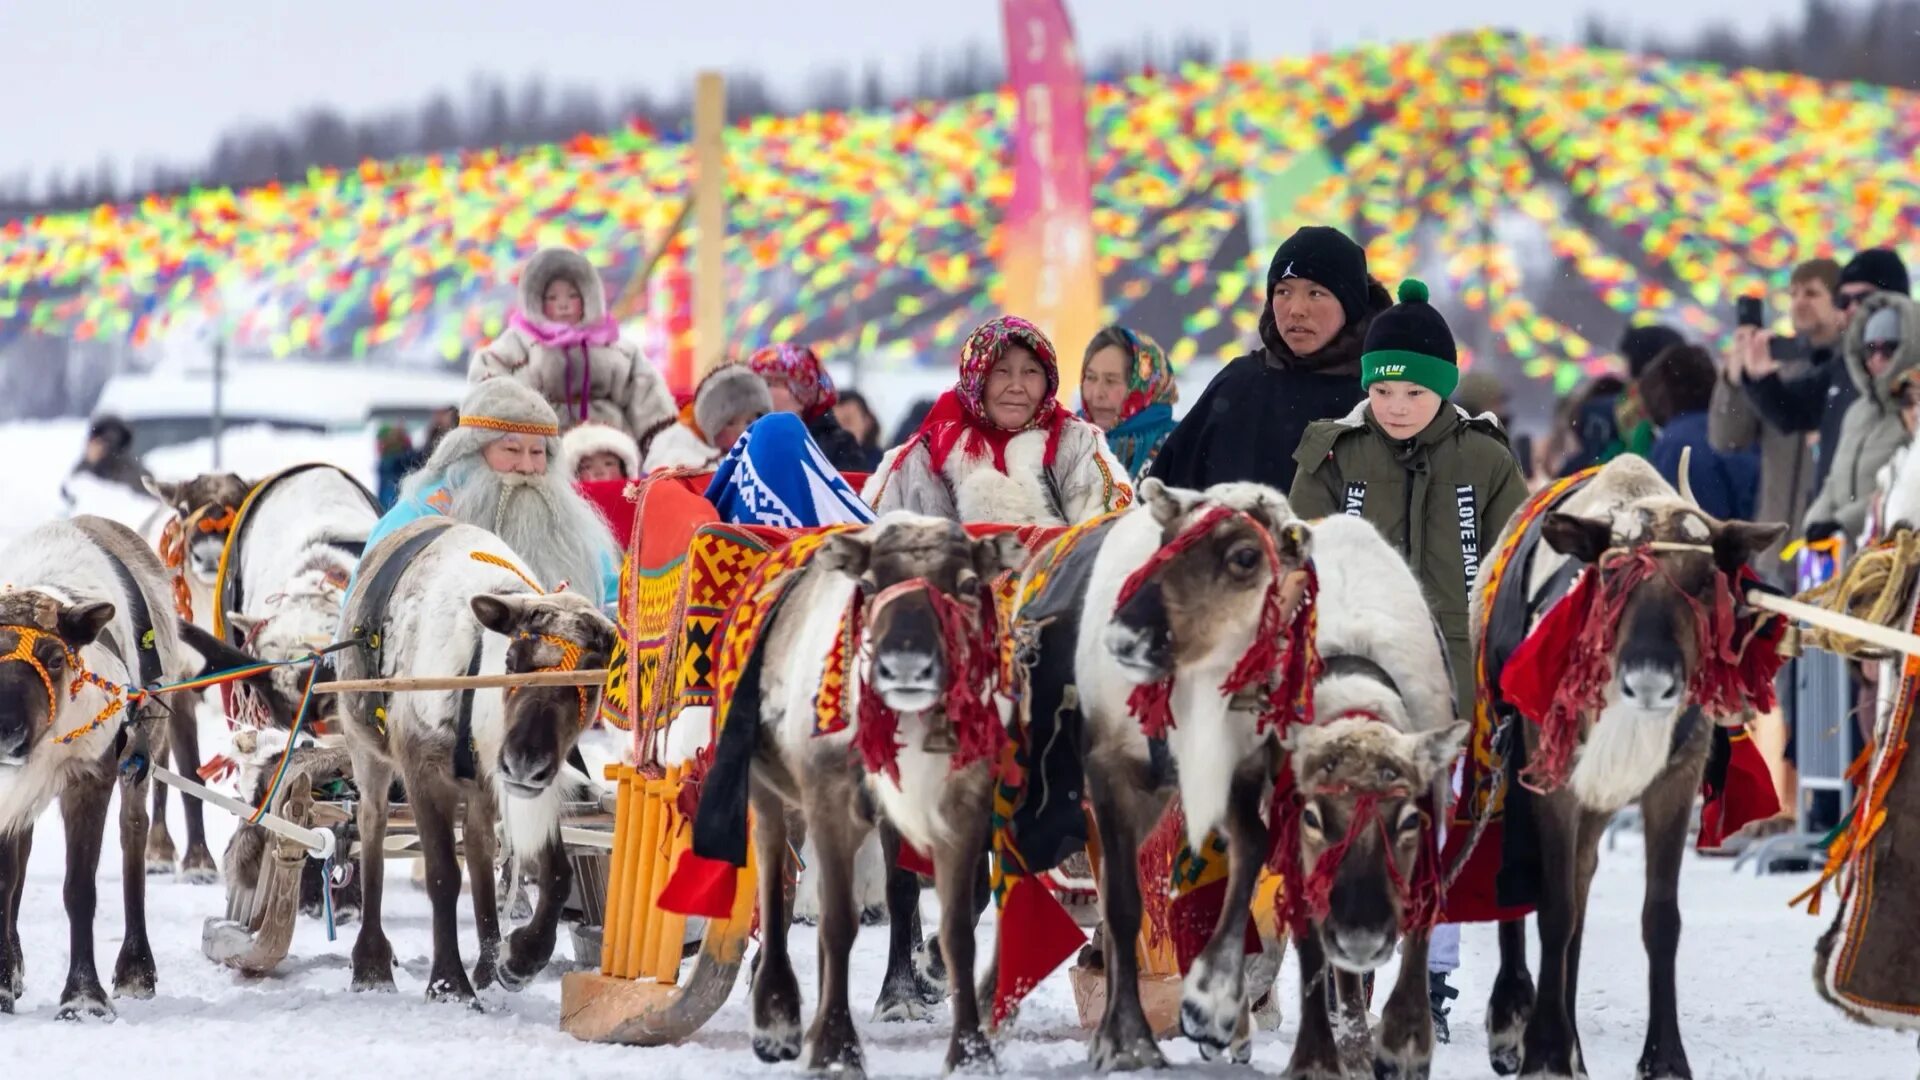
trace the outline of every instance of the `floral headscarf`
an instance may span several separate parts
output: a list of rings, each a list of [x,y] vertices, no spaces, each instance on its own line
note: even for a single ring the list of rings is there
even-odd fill
[[[1170,363],[1163,349],[1150,337],[1117,325],[1109,328],[1131,345],[1132,359],[1126,370],[1128,393],[1120,407],[1119,422],[1123,423],[1153,405],[1173,406],[1178,400],[1178,389]],[[1084,419],[1092,420],[1083,402],[1079,415]]]
[[[1059,378],[1055,350],[1044,334],[1033,324],[1019,317],[1003,316],[984,323],[973,332],[963,347],[956,386],[940,396],[915,436],[926,441],[934,468],[939,470],[956,447],[969,456],[990,451],[996,468],[1006,471],[1004,452],[1007,441],[1020,432],[1042,429],[1050,432],[1043,461],[1050,466],[1056,453],[1061,429],[1073,417],[1057,400]],[[1017,432],[999,428],[988,418],[984,398],[986,381],[994,365],[1012,345],[1023,345],[1035,355],[1047,375],[1047,393],[1026,425]]]
[[[833,380],[812,348],[788,343],[763,346],[755,351],[747,361],[752,370],[764,377],[784,379],[795,399],[801,404],[803,420],[811,421],[831,410],[839,398]]]

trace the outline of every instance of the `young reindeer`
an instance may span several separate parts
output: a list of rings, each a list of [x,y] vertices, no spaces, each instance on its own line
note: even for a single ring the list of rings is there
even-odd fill
[[[993,691],[995,613],[985,583],[1024,558],[1024,550],[1011,534],[973,540],[954,522],[895,511],[863,529],[830,535],[786,587],[783,598],[761,629],[763,657],[757,700],[736,700],[729,709],[756,709],[763,723],[750,774],[763,942],[752,988],[753,1050],[765,1062],[794,1059],[802,1049],[798,984],[788,955],[784,886],[788,807],[802,809],[819,876],[821,994],[808,1042],[810,1070],[861,1072],[862,1056],[848,1001],[848,960],[860,916],[854,895],[855,855],[881,815],[933,861],[942,913],[940,941],[952,988],[953,1028],[947,1058],[948,1069],[991,1069],[993,1053],[981,1030],[973,973],[976,884],[988,843],[995,753],[1005,723]],[[842,631],[852,634],[845,705],[858,719],[841,732],[817,734],[816,701]]]
[[[215,600],[212,593],[222,552],[237,510],[252,486],[233,473],[204,474],[178,483],[148,480],[146,487],[168,509],[142,530],[146,540],[159,552],[173,582],[175,604],[181,600],[182,587],[197,624],[211,630]],[[196,778],[201,765],[196,716],[203,693],[179,694],[168,717],[169,737],[175,767],[187,778]],[[178,859],[179,874],[190,883],[209,884],[219,881],[219,872],[205,837],[202,804],[197,797],[181,795],[186,824],[186,850]],[[166,823],[167,784],[154,784],[147,861],[148,873],[167,873],[175,866],[176,848]]]
[[[1140,1004],[1135,949],[1143,913],[1136,859],[1142,839],[1159,821],[1176,786],[1189,842],[1197,848],[1211,828],[1227,836],[1230,863],[1226,903],[1209,942],[1190,966],[1183,988],[1181,1028],[1210,1057],[1229,1047],[1242,1059],[1249,1047],[1235,1041],[1246,1010],[1243,947],[1253,888],[1268,851],[1268,827],[1262,816],[1281,760],[1277,733],[1260,718],[1285,657],[1293,653],[1294,617],[1304,600],[1296,574],[1308,561],[1312,539],[1278,492],[1255,484],[1222,484],[1196,494],[1149,480],[1141,486],[1141,508],[1117,519],[1096,558],[1082,608],[1073,667],[1088,728],[1085,773],[1103,856],[1101,876],[1107,1009],[1090,1045],[1090,1059],[1101,1072],[1165,1066]],[[1151,738],[1130,700],[1167,680],[1166,730]]]
[[[1566,672],[1534,676],[1554,703],[1546,722],[1521,724],[1529,769],[1518,779],[1544,792],[1534,797],[1543,879],[1538,915],[1542,955],[1538,995],[1530,1010],[1489,1010],[1524,1025],[1517,1062],[1501,1053],[1512,1044],[1512,1029],[1489,1031],[1496,1070],[1530,1076],[1584,1075],[1576,1021],[1576,995],[1586,902],[1604,827],[1618,809],[1638,800],[1646,834],[1647,886],[1641,925],[1650,968],[1649,1028],[1636,1075],[1643,1077],[1690,1077],[1679,1028],[1674,969],[1680,926],[1677,891],[1688,827],[1711,741],[1705,712],[1732,709],[1727,655],[1747,646],[1723,602],[1742,566],[1779,536],[1784,526],[1715,521],[1636,456],[1614,459],[1543,518],[1540,532],[1547,548],[1535,551],[1525,576],[1529,637],[1564,604],[1578,634],[1571,649],[1554,648],[1572,658]],[[1524,1001],[1524,943],[1503,932],[1501,970],[1492,992],[1495,1003]],[[1583,583],[1561,598],[1551,588],[1569,560],[1586,565]],[[1474,596],[1476,635],[1488,576],[1482,575]],[[1516,652],[1508,668],[1534,669]],[[1593,605],[1578,607],[1585,588]]]
[[[117,781],[121,791],[120,831],[125,928],[113,975],[115,996],[152,997],[157,976],[144,917],[147,761],[164,753],[166,730],[158,722],[159,702],[142,703],[128,728],[124,686],[182,679],[198,667],[174,630],[167,579],[156,556],[132,530],[105,519],[84,516],[39,526],[0,551],[0,649],[0,787],[0,979],[0,1013],[10,1013],[23,991],[25,970],[18,924],[35,819],[58,797],[66,832],[64,897],[71,931],[68,975],[57,1014],[61,1018],[112,1017],[115,1013],[99,980],[94,955],[95,882],[110,800]]]
[[[348,737],[356,783],[363,795],[359,810],[364,915],[353,953],[354,989],[393,989],[393,958],[381,916],[388,790],[396,768],[404,782],[426,862],[435,942],[427,998],[473,1002],[475,985],[519,990],[545,969],[572,874],[559,837],[560,778],[564,761],[598,708],[599,686],[339,694],[339,718]],[[572,593],[541,594],[517,568],[522,561],[490,532],[431,517],[397,530],[369,551],[345,613],[345,631],[376,636],[379,645],[337,653],[340,679],[586,670],[607,666],[616,629],[586,597]],[[503,962],[493,871],[495,819],[504,815],[515,858],[538,860],[541,889],[532,922],[511,934]],[[453,832],[464,799],[464,849],[480,950],[471,983],[459,954],[456,910],[461,885]],[[375,610],[384,563],[403,558],[386,610]]]

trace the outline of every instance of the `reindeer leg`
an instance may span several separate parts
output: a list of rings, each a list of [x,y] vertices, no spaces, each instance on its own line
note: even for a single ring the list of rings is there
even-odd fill
[[[150,830],[144,844],[142,873],[153,875],[172,874],[175,870],[177,850],[168,830],[166,812],[168,789],[166,784],[156,782],[152,785],[151,800]],[[182,774],[194,778],[192,774]]]
[[[762,941],[751,985],[752,1045],[756,1057],[769,1064],[796,1059],[800,1050],[800,995],[789,952],[790,917],[786,894],[788,828],[783,800],[769,789],[755,783],[752,796],[754,814],[752,831],[758,866],[759,924]]]
[[[1423,929],[1409,934],[1404,938],[1397,979],[1383,1010],[1374,1052],[1373,1071],[1377,1080],[1424,1080],[1430,1073],[1434,1044],[1433,1022],[1429,996],[1427,967],[1429,932]]]
[[[1102,943],[1107,997],[1105,1014],[1089,1045],[1089,1059],[1096,1071],[1107,1072],[1165,1068],[1166,1064],[1140,1002],[1137,946],[1143,914],[1138,868],[1139,833],[1117,781],[1108,781],[1099,769],[1088,769],[1087,782],[1103,856],[1100,869],[1104,935]],[[1144,802],[1160,803],[1149,795]],[[1133,802],[1144,801],[1136,794]]]
[[[181,799],[186,826],[186,850],[180,861],[180,874],[189,884],[215,884],[220,880],[219,869],[206,839],[203,802],[196,797],[182,794]],[[203,694],[193,693],[175,696],[170,704],[173,711],[168,719],[173,760],[181,775],[196,780],[201,764],[196,717]],[[167,785],[155,782],[155,811],[153,818],[156,827],[164,831],[164,817],[160,810],[162,794]]]
[[[463,852],[466,862],[477,936],[477,956],[471,979],[476,990],[485,990],[496,982],[501,938],[494,869],[497,854],[494,828],[499,815],[491,787],[480,783],[467,798],[463,832]],[[510,872],[518,865],[519,857],[514,855]]]
[[[146,918],[144,861],[149,839],[146,786],[165,787],[149,778],[134,783],[121,779],[120,842],[123,859],[124,934],[114,973],[114,995],[146,1000],[154,995],[157,976],[154,958],[148,936]]]
[[[559,835],[559,823],[557,818],[549,829],[546,842],[540,853],[541,878],[539,896],[531,920],[511,933],[507,940],[507,959],[498,969],[500,984],[509,991],[518,991],[527,985],[544,970],[551,959],[556,945],[560,920],[573,884],[573,868]]]
[[[873,1015],[875,1022],[892,1022],[930,1019],[930,1006],[944,995],[940,988],[932,986],[919,972],[915,964],[916,938],[919,929],[918,904],[921,887],[917,876],[898,867],[899,836],[892,826],[882,821],[879,826],[879,838],[886,865],[886,904],[889,927],[889,943],[887,969]]]
[[[460,957],[457,912],[462,872],[455,853],[452,812],[458,796],[444,784],[433,784],[409,769],[403,776],[410,797],[419,842],[425,865],[425,886],[431,902],[433,943],[431,967],[426,994],[428,1001],[454,1001],[473,1004],[476,998]]]
[[[0,836],[0,1015],[13,1013],[14,1003],[24,992],[24,959],[18,925],[27,861],[31,846],[32,830],[26,826],[20,833]]]
[[[1301,994],[1300,1026],[1288,1065],[1281,1075],[1286,1080],[1342,1080],[1343,1074],[1339,1049],[1332,1026],[1334,1003],[1333,971],[1326,961],[1323,947],[1316,932],[1311,930],[1294,939],[1300,963]]]
[[[855,1077],[864,1075],[861,1046],[851,1018],[848,996],[849,957],[859,922],[853,882],[854,858],[868,828],[854,809],[851,785],[859,782],[850,776],[828,780],[823,770],[809,769],[805,802],[808,825],[815,842],[821,912],[819,927],[820,998],[809,1038],[808,1071]]]
[[[1502,921],[1497,925],[1500,962],[1487,1009],[1486,1024],[1490,1062],[1495,1073],[1503,1076],[1515,1074],[1520,1069],[1522,1037],[1535,1003],[1535,988],[1527,963],[1526,927],[1525,918]]]
[[[1254,889],[1267,849],[1267,829],[1260,817],[1266,764],[1262,754],[1259,768],[1239,771],[1233,780],[1227,814],[1229,861],[1227,895],[1219,920],[1208,943],[1190,967],[1184,980],[1180,1018],[1182,1033],[1200,1046],[1203,1057],[1210,1060],[1235,1043],[1245,1008],[1245,940]],[[1242,1037],[1233,1057],[1242,1061],[1242,1051],[1250,1056],[1250,1047]]]
[[[947,1072],[991,1073],[995,1070],[992,1048],[982,1031],[975,978],[975,923],[977,919],[978,875],[986,852],[990,807],[981,805],[981,813],[957,821],[955,835],[935,850],[936,886],[941,906],[940,935],[952,990],[952,1033],[946,1061]]]
[[[1575,1076],[1575,1034],[1568,997],[1568,973],[1578,912],[1575,855],[1578,839],[1578,812],[1571,794],[1564,790],[1536,800],[1542,870],[1542,897],[1537,916],[1542,955],[1538,998],[1523,1037],[1522,1076]]]
[[[72,1020],[86,1017],[113,1018],[116,1014],[100,982],[95,961],[93,924],[96,906],[96,876],[103,842],[104,826],[112,791],[111,779],[76,781],[61,794],[60,801],[67,843],[67,858],[64,897],[70,928],[70,967],[56,1018]]]
[[[372,754],[353,754],[353,775],[361,796],[358,812],[360,843],[360,879],[362,887],[361,925],[352,953],[354,990],[394,990],[393,951],[383,929],[382,907],[385,861],[383,850],[388,818],[388,794],[393,777],[392,766]]]
[[[1692,766],[1681,765],[1671,769],[1644,794],[1641,800],[1646,836],[1646,888],[1642,918],[1642,935],[1649,962],[1649,1029],[1635,1075],[1641,1078],[1690,1078],[1692,1074],[1682,1041],[1678,1018],[1675,964],[1681,928],[1681,917],[1677,898],[1678,882],[1687,842],[1687,832],[1693,797],[1699,786],[1701,769],[1698,758]]]

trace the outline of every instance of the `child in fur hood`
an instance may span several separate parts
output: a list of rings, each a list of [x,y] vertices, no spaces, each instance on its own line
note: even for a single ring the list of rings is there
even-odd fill
[[[899,508],[967,523],[1073,525],[1128,505],[1134,496],[1129,474],[1109,448],[1102,429],[1072,414],[1057,401],[1058,375],[1054,346],[1028,321],[1004,315],[974,330],[962,352],[958,382],[938,399],[914,436],[885,456],[862,494],[879,514]]]
[[[476,383],[495,377],[509,377],[540,393],[553,406],[564,430],[589,421],[615,427],[644,447],[650,436],[673,420],[674,404],[661,376],[633,342],[624,339],[607,309],[603,284],[596,270],[581,254],[565,248],[546,248],[535,254],[523,268],[519,282],[520,300],[504,334],[471,357],[468,381]]]
[[[590,422],[577,425],[563,437],[561,447],[567,473],[577,482],[594,482],[637,478],[640,474],[640,454],[636,441],[619,429],[605,424]]]
[[[677,422],[664,426],[644,450],[644,473],[666,468],[709,469],[753,422],[773,411],[773,403],[765,379],[744,363],[731,363],[715,368],[701,379],[690,402],[678,412]]]

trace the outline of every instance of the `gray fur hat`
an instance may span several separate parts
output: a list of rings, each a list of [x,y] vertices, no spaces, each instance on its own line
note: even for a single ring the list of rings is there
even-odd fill
[[[540,250],[529,259],[520,275],[520,301],[523,314],[530,319],[544,321],[544,296],[546,288],[556,278],[566,278],[580,291],[583,303],[583,323],[599,322],[607,313],[604,285],[596,270],[584,256],[568,248],[553,247]]]
[[[442,470],[453,461],[475,452],[498,437],[508,434],[538,435],[546,437],[550,457],[559,453],[559,431],[558,418],[552,406],[541,394],[510,377],[493,377],[474,385],[461,403],[459,426],[440,441],[424,469],[434,471]]]
[[[773,411],[770,393],[763,377],[745,364],[735,363],[716,368],[703,379],[696,390],[693,406],[694,420],[710,443],[730,421],[744,415],[764,415]]]

